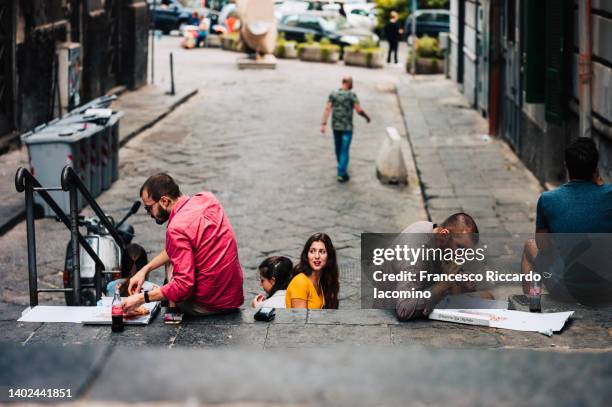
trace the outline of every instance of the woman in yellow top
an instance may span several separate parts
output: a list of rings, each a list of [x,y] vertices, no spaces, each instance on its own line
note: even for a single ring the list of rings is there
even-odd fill
[[[339,274],[336,257],[336,251],[328,235],[320,232],[311,236],[306,243],[301,254],[299,263],[295,266],[292,279],[287,288],[285,300],[287,308],[330,309],[338,309]]]

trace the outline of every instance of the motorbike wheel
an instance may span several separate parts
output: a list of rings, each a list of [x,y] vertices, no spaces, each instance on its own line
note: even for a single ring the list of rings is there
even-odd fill
[[[73,276],[72,253],[72,249],[71,242],[69,242],[66,249],[65,264],[63,275],[63,288],[72,288]],[[93,306],[97,305],[95,291],[91,289],[82,289],[80,293],[80,306]],[[75,292],[64,292],[65,301],[67,306],[72,306],[76,305]]]
[[[65,265],[63,275],[63,287],[67,289],[72,287],[73,276],[72,253],[72,247],[71,242],[69,242],[66,249],[65,261]],[[76,304],[76,300],[74,292],[64,292],[65,301],[67,306],[72,306]]]

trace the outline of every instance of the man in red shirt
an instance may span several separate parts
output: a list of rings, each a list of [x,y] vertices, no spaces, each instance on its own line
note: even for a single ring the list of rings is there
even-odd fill
[[[168,300],[175,303],[183,312],[193,315],[205,315],[238,308],[243,304],[243,275],[239,260],[235,235],[220,203],[211,192],[201,192],[191,197],[181,194],[179,187],[169,175],[161,173],[149,177],[141,188],[140,195],[145,208],[152,218],[160,225],[168,221],[165,249],[131,278],[128,290],[132,294],[123,301],[124,312],[128,312],[150,301]],[[162,266],[169,261],[173,269],[168,284],[148,292],[140,292],[142,285],[150,271]]]

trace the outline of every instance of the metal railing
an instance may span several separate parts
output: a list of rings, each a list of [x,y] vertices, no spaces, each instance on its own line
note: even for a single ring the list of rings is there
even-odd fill
[[[17,171],[15,177],[15,187],[18,192],[25,192],[26,220],[30,306],[38,306],[38,294],[42,292],[54,292],[73,293],[75,305],[81,305],[81,298],[80,293],[83,288],[95,288],[97,300],[101,298],[101,289],[102,273],[105,269],[104,263],[79,231],[79,220],[78,193],[80,192],[109,233],[118,245],[123,256],[125,247],[123,241],[110,221],[96,202],[75,171],[69,166],[65,166],[61,174],[61,187],[43,187],[38,181],[27,169],[20,167]],[[72,288],[39,289],[36,259],[35,218],[34,213],[34,192],[38,194],[49,206],[61,222],[69,229],[71,234],[72,280]],[[79,244],[93,260],[96,266],[93,285],[81,285],[80,261]],[[69,192],[70,214],[67,216],[47,191],[65,191]]]

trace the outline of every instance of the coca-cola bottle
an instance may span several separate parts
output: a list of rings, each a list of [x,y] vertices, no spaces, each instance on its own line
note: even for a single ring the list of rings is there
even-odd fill
[[[123,332],[124,330],[123,310],[121,297],[119,292],[119,288],[116,288],[114,296],[112,303],[112,332]]]
[[[529,304],[529,311],[532,312],[537,312],[537,313],[541,312],[541,306],[542,286],[540,280],[533,280],[528,294]]]

